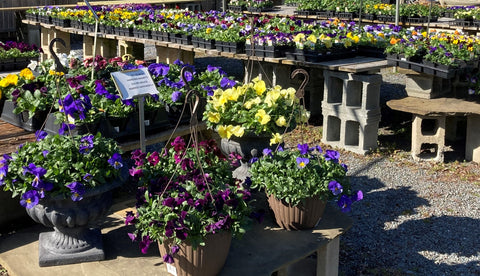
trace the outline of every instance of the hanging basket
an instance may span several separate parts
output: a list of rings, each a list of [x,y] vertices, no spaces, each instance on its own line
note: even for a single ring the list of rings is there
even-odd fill
[[[190,244],[183,243],[179,245],[180,249],[177,253],[173,255],[174,260],[174,264],[167,264],[167,270],[173,274],[179,276],[208,276],[217,275],[221,270],[226,261],[230,247],[232,236],[232,232],[219,232],[221,233],[207,235],[205,242],[205,246],[199,246],[195,251]],[[162,244],[158,243],[160,253],[163,257],[168,252],[170,252],[171,243],[166,242]]]
[[[326,206],[326,202],[318,198],[308,198],[301,202],[295,206],[288,204],[282,200],[277,199],[274,195],[268,195],[268,203],[274,214],[277,223],[281,228],[289,230],[295,230],[310,229],[316,226],[323,215]]]

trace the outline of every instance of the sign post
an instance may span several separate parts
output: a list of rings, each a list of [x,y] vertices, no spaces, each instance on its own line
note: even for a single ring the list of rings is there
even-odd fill
[[[144,103],[144,95],[153,95],[159,93],[149,73],[147,68],[140,68],[138,69],[128,70],[115,72],[111,73],[113,79],[117,89],[120,93],[122,99],[129,99],[138,98],[139,116],[140,143],[140,147],[143,152],[146,152],[145,137]]]

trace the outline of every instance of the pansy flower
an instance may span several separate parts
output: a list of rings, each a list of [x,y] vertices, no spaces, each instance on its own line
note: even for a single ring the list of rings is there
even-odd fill
[[[22,196],[20,202],[21,206],[26,207],[24,208],[30,209],[32,208],[39,203],[39,199],[40,199],[38,192],[35,190],[30,190],[21,195]]]
[[[120,154],[118,153],[114,153],[113,155],[108,161],[109,164],[116,169],[121,169],[119,168],[123,167],[122,158]]]
[[[79,201],[83,199],[83,195],[85,194],[85,188],[83,184],[79,182],[73,182],[66,186],[67,187],[70,189],[71,193],[71,199],[74,201]]]
[[[309,158],[297,157],[296,160],[297,166],[299,169],[303,169],[310,161],[310,159]]]

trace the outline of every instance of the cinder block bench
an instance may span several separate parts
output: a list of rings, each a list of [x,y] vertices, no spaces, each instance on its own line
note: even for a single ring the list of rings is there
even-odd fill
[[[430,161],[443,162],[444,158],[445,142],[445,136],[448,131],[446,127],[448,120],[453,117],[464,116],[467,118],[465,149],[465,160],[480,163],[480,104],[477,103],[454,98],[425,99],[413,97],[407,97],[402,99],[388,101],[387,104],[392,109],[413,114],[411,152],[412,156],[415,161]],[[431,154],[421,155],[422,144],[428,144],[435,145],[435,152]],[[433,122],[433,127],[428,128],[427,125],[431,127]]]

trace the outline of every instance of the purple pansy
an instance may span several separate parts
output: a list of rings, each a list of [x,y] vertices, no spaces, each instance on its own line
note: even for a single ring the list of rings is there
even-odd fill
[[[336,196],[342,193],[343,191],[343,186],[342,188],[341,184],[334,180],[331,180],[328,185],[328,189]]]
[[[302,169],[308,164],[310,160],[309,158],[297,157],[296,159],[297,167],[301,169]]]
[[[20,202],[21,206],[26,207],[24,208],[30,209],[36,205],[38,204],[40,198],[38,192],[35,190],[30,190],[21,195],[22,196]]]
[[[119,168],[123,167],[122,158],[120,154],[118,153],[114,153],[113,155],[108,161],[109,164],[116,169],[121,169]]]
[[[326,161],[331,161],[335,163],[337,163],[340,156],[339,152],[332,150],[326,150],[326,152],[324,156]]]
[[[66,186],[67,187],[70,189],[71,193],[71,199],[74,201],[79,201],[83,199],[83,195],[85,194],[85,188],[83,184],[79,182],[73,182]]]

